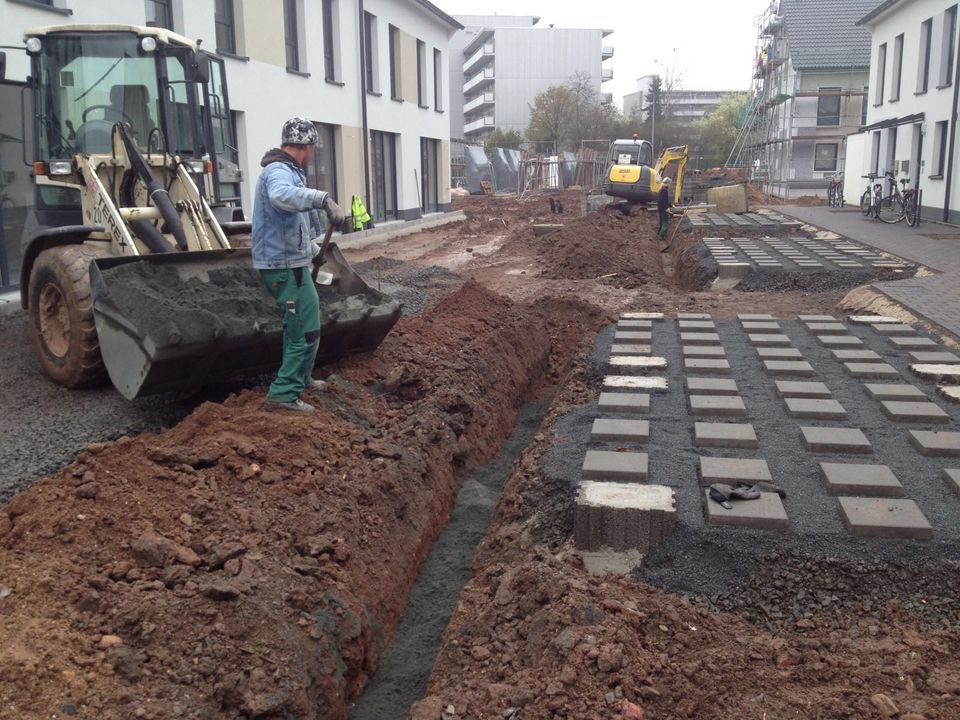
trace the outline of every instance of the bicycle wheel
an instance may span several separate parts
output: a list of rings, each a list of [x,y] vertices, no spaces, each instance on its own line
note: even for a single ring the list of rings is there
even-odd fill
[[[902,221],[905,217],[903,201],[898,195],[890,195],[882,199],[879,205],[877,216],[882,222],[889,224],[894,224]]]
[[[870,190],[866,190],[862,195],[860,201],[860,208],[863,216],[868,217],[872,214],[872,195]]]
[[[904,209],[905,217],[907,222],[910,227],[914,227],[917,225],[919,218],[919,210],[914,197],[911,197],[905,201]]]
[[[841,183],[837,185],[835,192],[837,203],[837,207],[843,208],[845,204],[844,195],[844,191],[843,184]]]
[[[835,189],[832,184],[828,186],[828,206],[832,207],[835,206]]]

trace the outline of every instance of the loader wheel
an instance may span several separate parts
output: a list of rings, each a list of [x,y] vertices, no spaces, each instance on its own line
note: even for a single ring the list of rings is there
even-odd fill
[[[101,254],[83,245],[71,245],[44,250],[38,257],[32,269],[29,288],[29,307],[32,335],[38,358],[45,373],[55,382],[70,388],[87,387],[104,383],[107,377],[100,354],[94,319],[89,279],[89,263]]]

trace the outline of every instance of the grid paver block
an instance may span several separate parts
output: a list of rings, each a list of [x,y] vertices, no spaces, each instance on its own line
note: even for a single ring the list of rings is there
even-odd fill
[[[872,350],[832,350],[831,353],[835,359],[843,362],[850,361],[866,362],[869,361],[882,361],[881,356]]]
[[[826,452],[868,454],[873,452],[869,441],[861,430],[856,428],[830,427],[800,427],[801,434],[805,446],[813,452]]]
[[[930,424],[945,424],[950,422],[950,416],[935,403],[928,401],[883,400],[880,405],[884,415],[892,420],[902,422],[914,422]]]
[[[698,416],[742,417],[746,415],[746,409],[742,399],[738,396],[696,395],[689,395],[691,415]]]
[[[820,476],[828,492],[832,495],[846,495],[876,497],[903,497],[904,488],[890,468],[885,465],[842,463],[830,463],[820,462]]]
[[[682,347],[683,355],[686,357],[725,357],[726,353],[723,347],[719,346],[685,346]]]
[[[848,333],[846,326],[841,323],[833,322],[808,322],[806,324],[809,330],[814,333],[820,335],[843,335]]]
[[[958,494],[960,494],[960,469],[948,469],[943,469],[943,479],[946,485],[953,491]]]
[[[660,485],[642,485],[626,483],[583,481],[579,486],[575,503],[575,520],[574,537],[577,548],[581,550],[596,551],[606,548],[619,552],[630,550],[638,550],[644,554],[672,533],[676,525],[675,497],[672,488]]]
[[[932,538],[932,527],[922,512],[913,500],[903,499],[848,497],[837,497],[841,516],[848,531],[854,536],[928,540]]]
[[[764,360],[763,363],[766,371],[773,376],[790,376],[813,377],[815,373],[813,368],[808,362],[804,361],[774,360]]]
[[[941,396],[953,402],[960,402],[960,386],[954,385],[945,386],[945,385],[938,386],[938,391]]]
[[[836,322],[836,317],[829,315],[799,315],[798,318],[801,322],[807,323],[814,322]]]
[[[598,404],[599,410],[604,413],[637,414],[645,414],[650,412],[650,394],[644,393],[601,392]]]
[[[803,356],[801,352],[795,348],[789,347],[757,347],[756,349],[759,357],[762,359],[781,359],[785,360],[792,359],[802,359]]]
[[[942,351],[912,351],[909,354],[914,362],[918,363],[941,364],[960,364],[960,357],[953,353]]]
[[[778,395],[782,398],[804,398],[821,399],[830,398],[832,394],[828,387],[821,382],[807,381],[776,380],[775,383]]]
[[[744,321],[770,321],[775,320],[774,316],[767,314],[759,314],[739,313],[737,316],[739,320]]]
[[[715,323],[711,320],[679,320],[678,325],[681,330],[691,330],[695,331],[700,330],[707,331],[711,331],[715,330]]]
[[[792,417],[807,419],[847,419],[847,413],[841,404],[835,400],[829,399],[817,399],[792,397],[785,399],[788,414]]]
[[[910,368],[916,374],[922,377],[929,378],[941,383],[952,384],[960,384],[960,366],[949,364],[911,364]]]
[[[825,347],[830,348],[847,348],[862,347],[863,343],[861,339],[852,335],[817,335],[818,342]]]
[[[891,343],[897,348],[906,350],[938,347],[938,343],[929,338],[921,337],[895,337],[888,338]]]
[[[726,378],[713,378],[688,376],[686,379],[687,390],[692,395],[699,395],[703,396],[712,395],[718,395],[722,396],[737,395],[739,391],[735,380]]]
[[[646,481],[648,470],[648,453],[587,450],[582,468],[582,478],[587,479],[592,479],[625,482],[633,481],[638,482]]]
[[[939,457],[960,457],[960,432],[950,431],[927,431],[911,430],[908,435],[910,443],[924,456]]]
[[[720,345],[720,339],[718,333],[698,332],[680,332],[680,340],[683,345]]]
[[[758,447],[758,442],[753,425],[746,423],[718,423],[694,422],[695,445],[702,447],[737,448],[747,448],[752,449]]]
[[[610,355],[644,355],[652,353],[652,347],[649,345],[635,345],[613,344],[610,351]]]
[[[791,342],[788,336],[778,333],[752,333],[747,335],[749,342],[755,346],[789,346]]]
[[[652,332],[648,331],[617,330],[614,334],[613,342],[619,344],[649,344],[652,339]]]
[[[598,442],[646,442],[649,438],[649,420],[636,420],[605,418],[599,418],[594,421],[591,432],[591,441]]]
[[[731,508],[727,509],[709,498],[709,488],[704,488],[704,498],[708,525],[715,527],[738,527],[758,529],[785,529],[789,527],[789,521],[782,501],[777,493],[761,492],[760,498],[753,500],[734,500],[730,502]]]
[[[920,389],[913,385],[900,383],[866,383],[864,386],[866,393],[872,398],[876,400],[926,400],[927,396]]]
[[[617,322],[617,330],[638,331],[648,330],[652,328],[652,320],[643,320],[621,319]]]
[[[669,382],[667,378],[659,377],[643,377],[616,375],[608,375],[604,377],[603,386],[603,390],[623,391],[627,390],[632,391],[661,392],[665,392],[669,390]]]
[[[684,358],[684,367],[686,371],[711,374],[729,374],[730,370],[729,362],[725,359],[697,358]]]
[[[759,459],[706,457],[700,456],[700,481],[702,486],[707,486],[714,483],[730,483],[735,484],[739,481],[750,483],[755,483],[763,481],[772,482],[770,472],[765,460]]]
[[[875,363],[845,362],[844,367],[848,374],[856,378],[869,378],[873,377],[884,378],[888,378],[899,377],[899,372],[892,366],[886,363]]]
[[[900,323],[880,323],[874,325],[874,330],[881,335],[915,336],[917,331],[912,327],[908,325]]]
[[[661,370],[667,368],[667,362],[665,358],[653,356],[648,357],[640,356],[612,356],[608,362],[608,366],[611,372],[620,372],[628,374],[644,374],[653,370]]]
[[[620,319],[627,320],[664,320],[664,314],[657,312],[625,312],[620,315]]]
[[[754,332],[766,331],[769,332],[777,332],[782,329],[778,322],[774,321],[741,321],[741,325],[745,331]]]

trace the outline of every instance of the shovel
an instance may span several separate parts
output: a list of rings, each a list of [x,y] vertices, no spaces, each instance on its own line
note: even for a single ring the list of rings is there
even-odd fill
[[[333,280],[333,274],[320,271],[320,267],[324,264],[327,249],[332,237],[333,229],[333,224],[328,221],[326,231],[323,238],[319,252],[313,262],[312,279],[315,284],[324,285],[330,285]]]
[[[660,252],[663,253],[670,251],[680,226],[686,214],[686,209],[684,209],[680,215],[678,221],[669,235],[667,242],[662,246],[660,248]]]

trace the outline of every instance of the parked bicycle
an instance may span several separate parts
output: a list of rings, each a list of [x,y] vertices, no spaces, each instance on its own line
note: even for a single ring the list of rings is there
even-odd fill
[[[828,189],[828,205],[832,207],[838,207],[842,208],[844,205],[843,173],[837,173],[830,178]]]
[[[914,198],[915,194],[914,190],[907,190],[906,186],[911,181],[907,178],[900,178],[899,184],[892,171],[888,171],[884,174],[889,186],[888,194],[879,199],[875,197],[876,209],[875,217],[888,224],[895,224],[906,219],[911,227],[915,224],[917,210]]]
[[[879,199],[882,195],[882,184],[873,182],[879,177],[875,174],[871,173],[866,175],[861,176],[869,181],[866,189],[862,195],[860,201],[860,208],[862,213],[865,217],[876,216],[876,209]],[[876,196],[877,202],[874,199]]]

